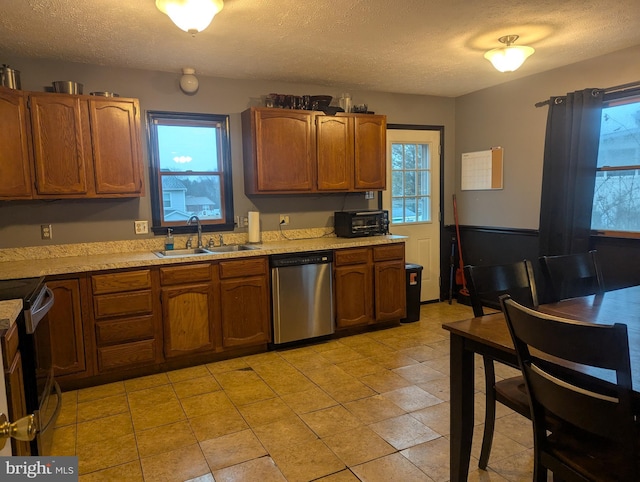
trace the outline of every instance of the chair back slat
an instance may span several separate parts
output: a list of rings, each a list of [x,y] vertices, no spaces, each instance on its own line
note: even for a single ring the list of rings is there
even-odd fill
[[[532,263],[528,260],[524,260],[516,263],[488,266],[477,266],[469,265],[465,266],[465,275],[472,305],[474,316],[484,316],[483,306],[501,310],[499,299],[501,295],[507,294],[522,304],[531,307],[535,307],[539,304]]]
[[[558,301],[564,299],[595,294],[600,294],[604,292],[604,284],[600,268],[597,259],[597,252],[594,250],[589,252],[566,255],[552,256],[544,256],[539,258],[542,270],[548,290],[548,301]]]

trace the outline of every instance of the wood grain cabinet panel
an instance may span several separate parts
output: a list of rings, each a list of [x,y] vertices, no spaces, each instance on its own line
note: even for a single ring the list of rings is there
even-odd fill
[[[335,279],[336,307],[336,324],[337,328],[344,328],[371,323],[373,320],[373,293],[372,289],[373,283],[372,267],[370,263],[335,267],[334,275]]]
[[[150,364],[154,362],[156,358],[156,345],[153,340],[141,340],[141,341],[104,347],[98,347],[97,353],[98,357],[98,367],[101,372],[117,369],[136,367],[135,366]]]
[[[171,358],[204,351],[215,351],[215,323],[217,319],[214,310],[212,283],[206,284],[196,284],[162,288],[162,305],[164,336],[164,354],[166,358]]]
[[[405,317],[406,313],[406,290],[405,267],[404,261],[383,261],[375,263],[374,272],[375,296],[374,294],[375,304],[376,321],[384,321],[401,319]]]
[[[151,288],[151,271],[147,269],[124,272],[120,272],[103,274],[98,274],[91,276],[92,291],[94,295],[132,291]]]
[[[353,119],[349,117],[337,116],[316,116],[316,134],[317,190],[322,191],[348,191],[354,188],[354,148]]]
[[[31,93],[29,98],[35,173],[36,189],[37,195],[46,196],[89,195],[87,161],[91,156],[86,119],[87,115],[86,104],[82,104],[79,96],[43,94]]]
[[[65,279],[63,280],[47,280],[47,286],[54,292],[55,302],[48,314],[52,345],[52,360],[55,376],[60,376],[83,372],[87,370],[85,347],[84,341],[85,337],[81,303],[80,279]]]
[[[151,313],[153,309],[152,295],[151,290],[143,290],[145,291],[128,292],[94,296],[94,315],[96,319],[103,319],[112,317],[138,315],[138,314]]]
[[[106,195],[142,195],[144,191],[143,183],[139,126],[139,114],[136,100],[92,99],[88,101],[91,129],[91,137],[93,152],[95,191],[97,196]]]
[[[0,199],[30,199],[32,195],[31,168],[31,161],[29,149],[29,134],[25,95],[20,91],[0,87],[0,147],[0,180]]]
[[[223,348],[231,348],[241,346],[247,346],[270,342],[270,318],[269,313],[270,307],[268,282],[265,275],[260,277],[243,277],[235,279],[223,279],[220,283],[220,287],[222,334],[222,342]]]
[[[354,155],[355,163],[354,186],[355,190],[386,190],[386,116],[378,115],[355,115],[354,120],[354,139],[355,151]]]
[[[248,194],[310,191],[313,187],[314,147],[312,133],[312,124],[313,114],[309,112],[289,110],[253,108],[242,113],[243,131],[243,143],[245,166],[245,192]]]
[[[5,386],[7,398],[7,403],[9,411],[8,415],[8,419],[13,422],[27,415],[26,400],[24,390],[23,371],[21,354],[18,348],[18,324],[14,324],[6,330],[0,330],[0,343],[2,344],[3,360],[2,366],[5,376]],[[12,449],[13,455],[27,456],[31,455],[30,443],[11,439]]]

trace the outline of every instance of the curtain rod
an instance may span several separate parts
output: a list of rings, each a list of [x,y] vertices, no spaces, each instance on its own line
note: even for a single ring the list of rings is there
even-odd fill
[[[629,88],[636,87],[640,87],[640,81],[633,82],[619,85],[603,89],[598,89],[605,93],[607,93],[622,90]],[[549,99],[544,101],[536,102],[535,107],[541,107],[549,104]]]

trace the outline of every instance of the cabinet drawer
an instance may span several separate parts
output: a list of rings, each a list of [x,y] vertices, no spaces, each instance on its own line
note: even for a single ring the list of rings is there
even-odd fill
[[[398,244],[394,244],[381,246],[377,246],[373,248],[373,256],[375,262],[380,261],[396,259],[403,259],[404,257],[405,247],[403,242]]]
[[[113,294],[94,296],[94,313],[96,319],[127,315],[145,314],[152,312],[152,295],[150,290],[147,290],[138,292]]]
[[[96,323],[96,337],[98,345],[108,345],[130,341],[141,340],[154,337],[154,320],[153,315],[145,316],[120,320],[100,321]]]
[[[196,265],[178,266],[172,267],[160,268],[160,281],[162,285],[167,285],[198,282],[211,280],[211,264],[198,264]]]
[[[153,363],[155,360],[155,344],[154,340],[145,340],[141,341],[107,347],[98,348],[98,365],[100,371],[108,370],[116,368],[133,366],[137,365]]]
[[[220,278],[223,279],[255,275],[259,275],[266,274],[268,268],[267,259],[263,257],[258,258],[252,258],[244,260],[226,261],[220,262]]]
[[[336,266],[348,265],[353,264],[361,264],[366,263],[371,261],[371,250],[368,248],[359,248],[357,249],[352,249],[336,250],[334,254],[334,262]]]
[[[151,277],[150,270],[137,270],[137,271],[113,273],[108,274],[91,275],[92,291],[94,295],[138,290],[151,287]]]

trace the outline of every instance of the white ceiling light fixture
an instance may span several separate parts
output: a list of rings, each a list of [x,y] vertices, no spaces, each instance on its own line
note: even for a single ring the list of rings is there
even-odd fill
[[[520,37],[517,35],[507,35],[497,39],[506,46],[487,51],[483,56],[490,61],[497,70],[501,72],[509,72],[517,70],[532,53],[536,52],[532,47],[524,46],[517,46],[511,45]]]
[[[156,0],[156,7],[162,12],[169,16],[170,18],[180,29],[193,35],[207,28],[217,13],[221,11],[224,5],[223,0]]]
[[[183,68],[182,71],[183,74],[180,79],[180,87],[183,92],[191,95],[196,93],[199,87],[199,82],[195,74],[195,69],[191,68]]]

